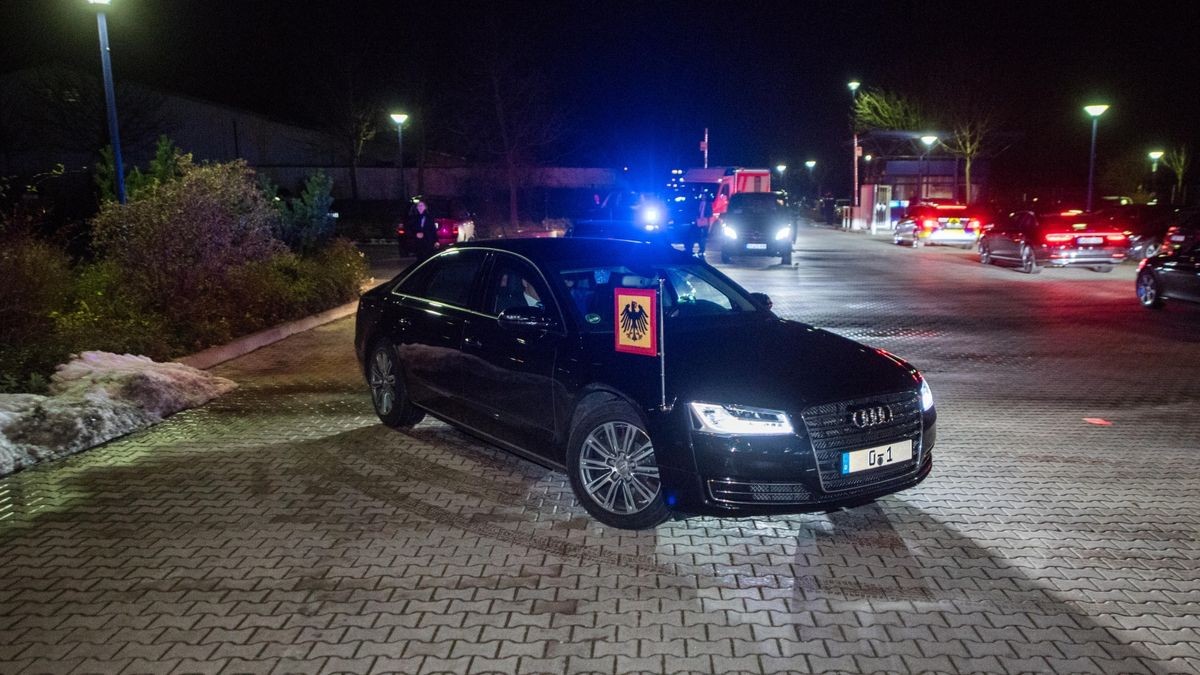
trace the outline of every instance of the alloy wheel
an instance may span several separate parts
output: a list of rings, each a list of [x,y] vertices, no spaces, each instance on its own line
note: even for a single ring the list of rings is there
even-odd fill
[[[605,510],[618,515],[634,514],[644,510],[655,501],[661,486],[652,444],[646,433],[635,425],[622,421],[611,421],[601,424],[592,430],[583,443],[579,463],[579,472],[582,486],[592,500]]]
[[[369,381],[374,405],[378,414],[387,415],[391,412],[395,402],[395,391],[396,379],[394,369],[394,362],[386,349],[380,348],[374,352],[370,366]]]

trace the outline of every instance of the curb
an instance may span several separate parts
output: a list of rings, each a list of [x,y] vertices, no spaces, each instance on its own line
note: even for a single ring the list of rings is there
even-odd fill
[[[177,362],[199,369],[205,370],[284,339],[290,336],[351,315],[356,311],[359,302],[356,300],[311,316],[277,325],[267,329],[238,338],[229,343],[208,348],[197,353],[176,359]]]
[[[211,347],[196,353],[176,359],[176,362],[198,369],[205,370],[279,341],[291,336],[337,320],[355,313],[360,300],[356,299],[342,305],[310,316],[280,324],[236,339],[228,343]],[[360,294],[388,280],[372,277],[360,288]]]

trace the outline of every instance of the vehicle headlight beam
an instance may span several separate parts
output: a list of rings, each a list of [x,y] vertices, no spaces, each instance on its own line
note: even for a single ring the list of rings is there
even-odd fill
[[[689,402],[698,431],[718,435],[785,435],[794,433],[794,429],[786,413],[782,411],[731,404],[723,404],[700,402]]]

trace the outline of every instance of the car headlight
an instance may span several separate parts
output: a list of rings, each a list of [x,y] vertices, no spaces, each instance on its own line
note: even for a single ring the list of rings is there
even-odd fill
[[[791,231],[792,231],[790,226],[783,226],[776,232],[775,236],[775,240],[788,240],[791,236]]]
[[[931,389],[927,382],[923,378],[920,389],[921,405],[923,411],[927,411],[933,408],[934,404],[934,401]]]
[[[708,433],[722,435],[784,435],[793,433],[794,429],[786,413],[782,411],[729,404],[721,404],[698,402],[689,402],[690,407],[699,430]]]
[[[737,232],[733,228],[728,225],[722,225],[722,232],[725,237],[732,239],[737,239]]]
[[[664,215],[662,211],[658,207],[648,206],[643,209],[641,215],[643,223],[647,229],[656,229],[663,219]]]

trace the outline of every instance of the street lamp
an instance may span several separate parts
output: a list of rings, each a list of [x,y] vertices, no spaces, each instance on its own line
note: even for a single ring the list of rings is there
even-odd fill
[[[855,111],[856,95],[861,83],[856,80],[852,80],[847,85],[851,92],[852,96],[852,182],[851,205],[856,208],[859,206],[859,193],[858,160],[859,151],[857,133],[857,128],[854,119]]]
[[[1109,106],[1105,104],[1092,105],[1084,106],[1084,110],[1092,117],[1092,126],[1087,193],[1086,211],[1092,211],[1093,199],[1094,173],[1096,151],[1095,153],[1098,122],[1099,117],[1109,109]]]
[[[809,172],[809,180],[813,187],[814,191],[814,200],[820,195],[817,194],[815,180],[813,176],[815,167],[817,163],[816,160],[808,160],[804,163]]]
[[[921,143],[924,144],[926,149],[922,156],[921,169],[927,168],[925,160],[929,152],[939,139],[937,135],[922,135],[920,138]],[[924,198],[926,191],[926,176],[924,171],[919,171],[920,184],[919,187],[919,198]]]
[[[1148,157],[1152,160],[1152,172],[1156,173],[1159,160],[1164,156],[1164,152],[1160,150],[1156,150],[1148,153]]]
[[[394,113],[390,115],[397,128],[398,138],[398,156],[399,174],[401,185],[402,202],[407,202],[407,187],[404,175],[403,140],[402,129],[405,122],[408,118],[408,114],[398,113]]]
[[[106,16],[103,8],[109,5],[111,0],[88,0],[89,4],[96,7],[103,77],[105,89],[109,138],[113,151],[116,191],[118,203],[124,204],[126,199],[122,157],[120,143],[110,55]]]
[[[787,164],[777,164],[775,168],[779,174],[780,178],[780,189],[786,192],[786,188],[785,184],[784,179],[785,172],[787,168]]]

